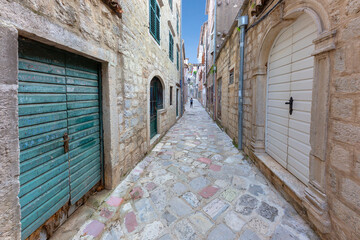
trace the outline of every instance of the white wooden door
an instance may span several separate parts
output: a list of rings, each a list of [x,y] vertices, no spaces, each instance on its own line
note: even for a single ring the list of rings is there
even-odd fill
[[[317,37],[317,30],[315,25],[312,20],[308,15],[304,14],[297,19],[290,27],[280,33],[271,50],[269,60],[267,95],[266,134],[266,152],[305,184],[307,184],[309,177],[310,132],[311,109],[314,59],[311,55],[314,50],[313,40]],[[289,101],[290,97],[294,98],[292,115],[289,112],[289,105],[284,103]]]

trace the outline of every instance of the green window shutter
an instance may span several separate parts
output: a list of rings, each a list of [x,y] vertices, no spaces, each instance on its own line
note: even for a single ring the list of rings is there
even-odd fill
[[[179,35],[179,15],[177,12],[177,32]]]
[[[169,57],[172,62],[174,60],[173,51],[173,46],[174,42],[173,41],[173,37],[170,31],[169,32]]]
[[[169,5],[171,10],[173,10],[173,1],[171,0],[169,0]]]
[[[177,51],[177,70],[179,70],[179,51]]]
[[[155,38],[160,45],[160,7],[156,2],[156,38]]]
[[[160,44],[160,8],[156,0],[150,0],[150,7],[149,12],[150,10],[149,29],[151,34],[158,43]]]

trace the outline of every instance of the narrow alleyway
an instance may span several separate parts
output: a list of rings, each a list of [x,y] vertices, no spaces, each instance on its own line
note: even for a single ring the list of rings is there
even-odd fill
[[[132,172],[121,185],[117,188],[104,206],[111,205],[116,206],[116,200],[132,191],[131,195],[134,200],[126,200],[115,215],[111,217],[111,207],[101,208],[97,223],[106,222],[102,235],[102,239],[110,240],[115,239],[211,239],[215,240],[228,239],[252,240],[261,239],[289,240],[296,239],[318,239],[312,230],[251,163],[233,146],[232,141],[211,119],[199,102],[195,100],[193,109],[188,108],[183,118],[173,127],[153,150]],[[96,235],[97,224],[88,222],[75,238],[87,238],[91,235]]]

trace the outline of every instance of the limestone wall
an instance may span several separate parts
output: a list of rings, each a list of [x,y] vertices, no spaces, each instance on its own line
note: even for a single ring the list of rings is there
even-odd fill
[[[216,63],[217,69],[217,79],[222,79],[222,95],[221,106],[217,106],[221,108],[221,124],[225,131],[232,139],[237,141],[238,133],[238,98],[237,91],[238,93],[239,73],[239,31],[232,29],[233,30],[229,35],[229,37],[220,52]],[[232,84],[230,84],[230,71],[234,71],[234,79]]]
[[[294,203],[324,239],[360,239],[360,154],[359,150],[360,146],[360,69],[359,65],[360,47],[360,2],[355,0],[333,1],[320,0],[316,1],[285,1],[262,21],[248,30],[246,38],[244,97],[244,118],[243,141],[245,152],[258,161],[266,158],[264,152],[266,87],[268,54],[278,33],[292,22],[300,14],[309,14],[317,25],[319,32],[318,38],[314,41],[316,50],[313,54],[315,58],[315,68],[311,134],[310,139],[312,150],[310,156],[310,181],[300,193],[296,193],[299,189],[291,190],[296,185],[291,185],[291,181],[277,178],[277,188],[291,199],[291,193],[299,197]],[[219,54],[217,62],[217,79],[222,78],[222,118],[221,123],[231,137],[237,139],[237,129],[232,130],[232,126],[237,126],[237,117],[231,117],[233,112],[237,115],[237,104],[229,102],[234,90],[237,99],[236,89],[233,90],[228,84],[228,70],[232,63],[228,56],[236,55],[230,49],[230,42],[234,40],[234,35],[239,35],[235,27],[232,34]],[[262,15],[250,19],[249,27],[256,22]],[[244,13],[250,13],[250,9],[245,6]],[[239,61],[236,56],[235,73]],[[239,77],[235,76],[235,88]]]
[[[2,206],[2,212],[8,212],[7,217],[1,219],[0,236],[15,239],[19,239],[19,207],[17,196],[19,189],[18,171],[19,163],[19,156],[17,121],[17,37],[22,36],[72,52],[94,59],[102,63],[102,80],[103,106],[105,187],[110,189],[117,185],[120,181],[151,148],[150,142],[149,115],[149,91],[151,79],[156,76],[162,80],[164,87],[164,106],[166,113],[162,115],[162,133],[168,130],[176,121],[176,104],[169,105],[169,90],[171,85],[174,89],[173,98],[174,100],[176,85],[180,80],[180,73],[176,66],[176,52],[180,47],[180,37],[177,31],[176,12],[181,17],[181,0],[173,0],[173,9],[171,11],[167,0],[158,0],[161,8],[161,38],[160,45],[154,40],[149,31],[149,1],[145,0],[119,1],[124,11],[120,19],[102,0],[0,0],[0,57],[11,66],[0,64],[0,86],[1,98],[5,98],[0,108],[1,124],[0,150],[1,155],[0,166],[5,172],[0,177],[1,186],[0,199],[8,203]],[[169,61],[169,32],[172,27],[174,34],[174,61]]]

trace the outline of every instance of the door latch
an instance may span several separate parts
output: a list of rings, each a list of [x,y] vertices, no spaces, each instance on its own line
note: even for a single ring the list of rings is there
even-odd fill
[[[65,132],[63,136],[63,139],[65,139],[61,142],[64,142],[64,146],[62,147],[64,147],[64,151],[65,153],[69,152],[69,141],[70,139],[67,132]]]
[[[291,96],[288,102],[286,102],[284,103],[289,105],[289,112],[291,116],[293,112],[293,103],[294,101],[292,97]]]

